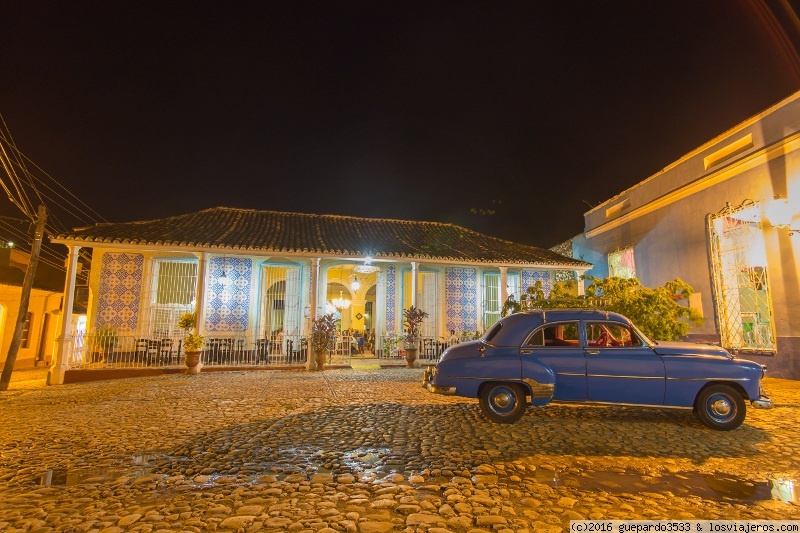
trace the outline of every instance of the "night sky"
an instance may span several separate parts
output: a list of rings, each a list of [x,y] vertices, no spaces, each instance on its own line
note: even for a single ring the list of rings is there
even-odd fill
[[[0,3],[0,111],[19,150],[109,221],[147,220],[219,206],[455,223],[494,236],[543,247],[553,246],[583,231],[583,212],[637,183],[731,127],[800,89],[799,30],[788,0],[698,0],[358,1],[175,2],[171,1],[48,1],[6,0]],[[9,201],[1,199],[0,215],[19,215]]]

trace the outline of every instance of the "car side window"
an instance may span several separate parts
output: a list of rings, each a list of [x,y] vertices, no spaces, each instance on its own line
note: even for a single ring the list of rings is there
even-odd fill
[[[643,341],[628,327],[622,324],[614,323],[588,323],[586,326],[586,333],[587,345],[593,347],[639,347],[643,345]]]
[[[566,323],[547,325],[541,327],[534,331],[527,341],[525,346],[554,347],[573,347],[579,345],[579,335],[578,337],[579,328],[577,323],[571,322]]]

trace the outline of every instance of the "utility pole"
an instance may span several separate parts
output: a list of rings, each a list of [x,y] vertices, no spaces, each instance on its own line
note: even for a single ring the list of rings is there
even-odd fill
[[[38,263],[47,215],[45,206],[40,205],[38,209],[30,258],[23,285],[17,321],[14,334],[0,379],[0,391],[7,391],[19,348],[21,343],[22,335],[27,316],[31,291]]]

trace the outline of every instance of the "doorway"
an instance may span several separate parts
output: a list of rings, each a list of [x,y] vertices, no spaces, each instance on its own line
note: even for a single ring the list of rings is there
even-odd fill
[[[718,325],[722,346],[732,350],[763,352],[776,352],[775,329],[767,267],[766,247],[761,226],[761,210],[758,204],[749,201],[735,207],[727,207],[718,213],[707,216],[707,222],[711,261],[712,284]]]

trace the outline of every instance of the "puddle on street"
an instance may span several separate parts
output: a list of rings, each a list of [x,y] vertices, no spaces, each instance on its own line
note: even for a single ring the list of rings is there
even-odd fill
[[[112,466],[81,468],[54,468],[43,471],[37,483],[42,486],[73,486],[84,484],[100,483],[114,480],[124,476],[135,478],[150,474],[156,465],[156,460],[165,456],[161,454],[151,453],[142,453],[132,457],[129,461],[120,461]]]
[[[678,496],[693,496],[720,501],[749,502],[767,500],[800,503],[800,490],[795,480],[772,477],[756,482],[720,473],[706,474],[695,472],[680,472],[658,476],[648,476],[629,470],[621,472],[599,471],[565,472],[543,469],[538,469],[527,478],[551,486],[559,486],[588,491],[603,491],[612,493],[670,492]],[[190,458],[169,456],[155,452],[143,452],[109,464],[88,468],[54,468],[44,471],[37,483],[42,486],[71,486],[112,481],[124,478],[133,481],[138,478],[167,470],[177,462],[188,462]],[[336,470],[348,472],[366,482],[380,483],[391,474],[410,474],[402,457],[388,448],[359,448],[346,453],[336,460]],[[248,483],[257,483],[260,475],[271,474],[280,482],[293,474],[309,475],[332,472],[330,461],[321,456],[319,450],[291,448],[280,450],[278,457],[288,457],[277,461],[248,463],[257,471],[249,476]],[[231,478],[218,473],[213,473],[200,482],[199,486],[215,485],[220,477]],[[428,483],[443,484],[450,480],[443,479],[428,479]]]
[[[678,496],[697,496],[708,499],[742,501],[777,500],[785,502],[800,503],[800,492],[797,481],[778,478],[771,478],[764,481],[754,482],[723,474],[703,474],[695,472],[684,472],[660,476],[648,476],[630,471],[622,472],[600,471],[596,472],[568,473],[540,469],[535,472],[534,478],[537,482],[553,486],[561,486],[590,491],[604,491],[614,493],[631,493],[668,491]]]

